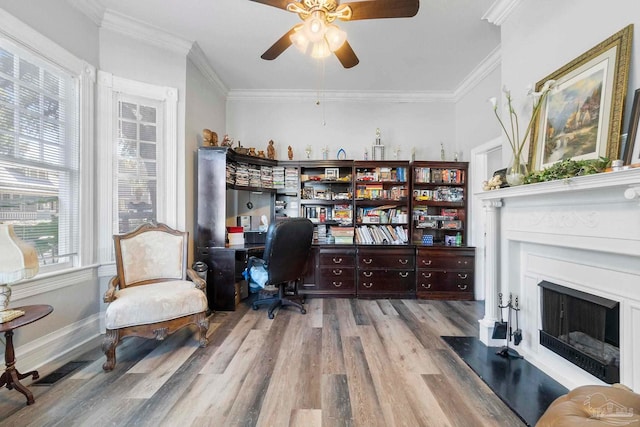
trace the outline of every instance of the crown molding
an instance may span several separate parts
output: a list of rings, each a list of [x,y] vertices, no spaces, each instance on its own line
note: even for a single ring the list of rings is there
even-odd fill
[[[320,92],[316,90],[235,90],[231,89],[227,96],[227,101],[245,101],[260,102],[283,101],[298,101],[302,102],[311,101],[368,102],[409,103],[450,102],[454,102],[453,93],[446,91],[371,91],[365,92],[324,90]]]
[[[192,48],[193,42],[168,33],[159,28],[148,24],[142,21],[131,18],[106,8],[102,21],[101,27],[127,36],[144,42],[148,44],[172,51],[186,56]]]
[[[501,46],[499,45],[480,63],[479,63],[454,91],[454,98],[457,103],[460,100],[492,72],[501,65]]]
[[[102,22],[105,8],[99,0],[66,0],[70,5],[78,10],[86,16],[99,27]]]
[[[523,0],[495,0],[494,2],[481,18],[491,23],[499,26],[506,21],[511,14],[520,4]]]
[[[226,85],[220,78],[210,64],[201,48],[197,42],[194,42],[192,47],[188,55],[188,59],[190,59],[199,71],[225,96],[229,94],[229,89]]]

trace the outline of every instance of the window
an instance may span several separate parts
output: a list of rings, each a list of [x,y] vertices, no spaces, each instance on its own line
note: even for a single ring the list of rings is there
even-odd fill
[[[117,169],[114,175],[115,180],[114,184],[117,189],[114,193],[116,210],[115,214],[118,221],[118,233],[126,233],[132,231],[144,222],[157,220],[157,152],[159,140],[162,134],[159,119],[161,108],[161,104],[148,99],[128,97],[118,94],[117,117],[116,159]]]
[[[79,182],[80,142],[79,105],[79,77],[0,35],[0,222],[14,223],[14,229],[19,236],[36,247],[42,265],[72,266],[76,264],[79,247]]]
[[[98,260],[102,265],[114,262],[113,235],[133,230],[142,223],[150,220],[165,223],[174,228],[184,228],[184,223],[179,222],[179,213],[184,210],[184,203],[178,203],[178,188],[184,188],[184,162],[180,152],[177,135],[177,89],[123,78],[104,71],[98,71],[98,107],[97,111],[98,157],[98,210],[99,214],[98,233]]]

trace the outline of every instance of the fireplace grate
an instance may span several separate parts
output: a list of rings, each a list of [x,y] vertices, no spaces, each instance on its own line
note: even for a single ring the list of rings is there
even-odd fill
[[[615,365],[608,365],[601,362],[587,354],[551,335],[541,330],[540,331],[540,344],[544,346],[603,381],[610,384],[619,382],[620,377],[619,370],[619,366]]]

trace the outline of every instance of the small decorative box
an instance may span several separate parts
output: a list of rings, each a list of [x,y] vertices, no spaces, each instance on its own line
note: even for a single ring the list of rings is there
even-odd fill
[[[422,241],[423,245],[433,246],[433,235],[428,234],[422,236]]]

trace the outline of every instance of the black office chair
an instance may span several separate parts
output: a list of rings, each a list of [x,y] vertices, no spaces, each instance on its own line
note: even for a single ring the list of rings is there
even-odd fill
[[[268,273],[268,279],[265,286],[273,285],[278,287],[278,294],[272,297],[255,300],[252,305],[253,310],[257,310],[259,306],[269,304],[268,315],[270,319],[274,318],[274,310],[281,306],[294,306],[300,309],[301,314],[307,313],[303,306],[304,301],[298,294],[297,286],[303,275],[311,247],[314,227],[310,220],[303,218],[288,218],[270,225],[267,233],[264,253],[262,259],[253,257],[248,260],[248,271],[254,265],[263,264]]]

